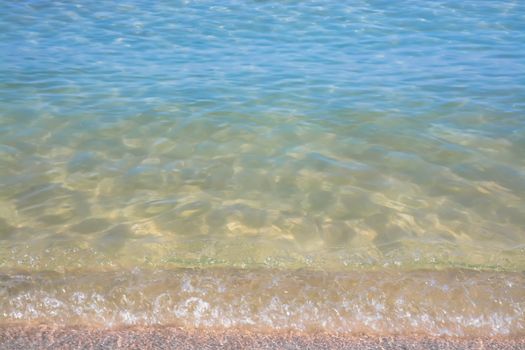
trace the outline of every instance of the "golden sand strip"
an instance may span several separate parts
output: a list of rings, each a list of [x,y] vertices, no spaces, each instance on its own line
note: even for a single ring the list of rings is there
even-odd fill
[[[238,330],[193,329],[189,330],[178,327],[138,327],[114,329],[107,329],[83,327],[52,327],[44,325],[32,326],[13,325],[9,326],[0,326],[0,348],[7,350],[54,349],[214,349],[350,349],[354,350],[383,349],[387,350],[406,349],[525,349],[525,337],[437,337],[410,335],[406,336],[392,336],[346,335],[323,333],[278,332],[254,332]]]

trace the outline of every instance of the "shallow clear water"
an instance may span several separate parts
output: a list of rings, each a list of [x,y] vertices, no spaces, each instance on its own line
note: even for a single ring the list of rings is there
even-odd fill
[[[451,268],[523,272],[525,263],[525,6],[518,1],[373,2],[314,2],[232,1],[220,2],[127,1],[109,5],[98,2],[23,2],[4,3],[0,12],[0,252],[0,269],[8,279],[49,270],[74,276],[92,272],[93,283],[79,284],[77,293],[107,287],[100,273],[125,273],[133,268],[163,271],[189,267],[208,267],[281,270],[303,269],[336,273],[389,269],[400,271]],[[50,309],[43,306],[52,291],[26,288],[27,306],[35,311],[20,315],[22,319],[68,319],[54,316],[71,309]],[[524,331],[523,316],[523,285],[523,277],[503,291],[511,294],[503,301],[519,315],[502,333]],[[2,283],[1,304],[5,321],[19,319],[8,311],[19,307],[6,279]],[[324,293],[344,293],[335,286],[309,297],[328,308]],[[500,312],[496,305],[478,305],[478,312]],[[485,291],[499,290],[502,281],[495,281]],[[379,292],[391,293],[381,277]],[[430,305],[421,315],[432,314]]]

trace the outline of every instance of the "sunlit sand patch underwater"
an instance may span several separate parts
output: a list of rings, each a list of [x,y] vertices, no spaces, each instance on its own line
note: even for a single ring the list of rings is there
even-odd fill
[[[113,5],[76,2],[20,2],[4,4],[0,16],[0,221],[0,335],[30,327],[84,327],[94,332],[128,326],[266,332],[297,332],[306,337],[313,334],[395,336],[419,334],[432,337],[525,337],[525,79],[525,6],[518,2],[439,1],[423,5],[356,2],[227,2],[220,6],[209,1],[183,2],[133,0]]]

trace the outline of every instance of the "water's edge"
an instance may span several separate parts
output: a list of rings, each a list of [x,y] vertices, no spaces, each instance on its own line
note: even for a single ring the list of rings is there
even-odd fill
[[[56,327],[79,326],[107,329],[129,326],[172,326],[186,328],[207,328],[246,329],[257,332],[333,332],[345,334],[411,335],[475,337],[490,336],[525,336],[525,291],[525,274],[521,272],[497,272],[454,269],[405,271],[393,270],[335,272],[301,270],[276,270],[218,269],[136,270],[108,272],[62,273],[50,272],[9,273],[0,275],[0,308],[2,312],[0,324],[7,325],[18,324],[22,326],[44,324]]]

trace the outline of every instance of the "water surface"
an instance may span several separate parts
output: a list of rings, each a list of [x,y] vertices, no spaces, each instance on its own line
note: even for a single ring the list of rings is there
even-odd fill
[[[163,1],[151,2],[135,0],[111,4],[98,2],[22,1],[3,4],[0,16],[0,269],[4,274],[1,302],[4,321],[31,319],[71,322],[72,308],[42,306],[49,297],[71,306],[71,296],[58,296],[50,289],[20,288],[29,311],[16,315],[9,310],[20,308],[9,280],[54,271],[81,280],[91,272],[92,283],[77,284],[79,294],[111,288],[100,276],[107,272],[128,275],[135,269],[169,274],[180,268],[218,268],[289,273],[294,270],[352,274],[356,271],[415,271],[425,269],[466,269],[523,273],[525,265],[525,6],[519,1],[352,2],[320,1],[287,2],[261,1]],[[488,327],[496,333],[523,332],[523,277],[501,291],[506,310],[476,301],[472,326],[480,332]],[[308,295],[330,315],[330,292],[348,301],[344,288],[335,286]],[[153,323],[151,310],[129,307],[130,317],[116,323]],[[461,334],[470,320],[457,327],[438,323],[426,328],[434,334]],[[370,277],[378,286],[377,293],[363,304],[398,287],[382,283],[395,277]],[[103,324],[111,324],[118,307],[100,302]],[[499,329],[488,321],[499,314],[510,317]],[[166,320],[196,322],[192,317],[170,313]],[[486,286],[488,295],[502,286],[499,276]],[[432,312],[430,305],[415,322],[421,327]],[[467,280],[458,277],[451,286],[461,288]],[[371,328],[384,329],[386,315]],[[460,302],[450,306],[450,312],[461,312]],[[92,312],[78,309],[79,321]],[[353,329],[345,316],[342,329]],[[404,314],[394,307],[394,318]]]

